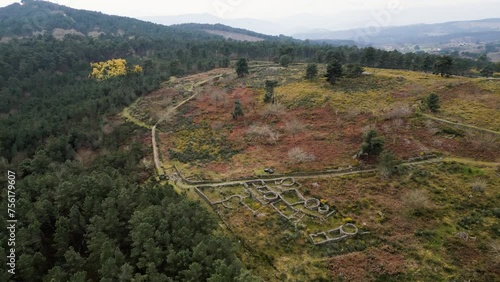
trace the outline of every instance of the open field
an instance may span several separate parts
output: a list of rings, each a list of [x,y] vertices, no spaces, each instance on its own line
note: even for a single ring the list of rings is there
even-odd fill
[[[495,132],[500,131],[500,82],[494,80],[476,79],[459,77],[443,78],[429,74],[397,70],[367,69],[368,74],[358,78],[343,78],[333,87],[320,78],[310,82],[303,79],[305,65],[298,64],[285,68],[267,63],[252,65],[250,75],[240,80],[226,68],[180,79],[171,79],[164,88],[142,99],[131,108],[130,112],[135,118],[148,125],[159,123],[161,151],[167,167],[174,163],[188,176],[205,179],[225,179],[263,174],[263,168],[270,167],[281,173],[300,171],[313,171],[344,166],[356,166],[360,162],[352,158],[360,148],[363,132],[373,127],[385,138],[386,148],[394,152],[397,158],[404,159],[435,152],[447,155],[490,161],[499,161],[498,149],[500,144],[498,135],[451,125],[427,118],[429,113],[422,114],[422,102],[429,93],[436,92],[441,98],[441,111],[430,116],[453,122],[482,128]],[[266,79],[278,80],[279,86],[274,90],[279,105],[271,106],[263,103],[264,83]],[[235,100],[241,101],[245,116],[235,121],[232,117]],[[172,113],[172,108],[183,101],[187,103],[175,110],[168,120],[163,120],[167,113]],[[305,162],[295,158],[292,153],[301,152],[306,158]],[[320,66],[321,73],[325,66]]]
[[[251,251],[251,255],[244,256],[245,263],[251,267],[266,281],[319,281],[332,279],[336,281],[443,281],[468,281],[494,281],[500,273],[498,258],[494,248],[498,242],[498,200],[500,196],[497,167],[466,165],[451,161],[406,168],[392,179],[383,179],[376,175],[354,175],[331,178],[303,179],[298,181],[297,191],[307,199],[320,199],[322,205],[328,205],[333,214],[328,217],[305,208],[301,204],[293,206],[297,211],[289,211],[280,199],[272,205],[260,202],[259,196],[247,198],[240,202],[234,195],[247,196],[243,185],[199,188],[213,204],[215,210],[246,249]],[[322,237],[311,239],[309,235],[332,229],[352,222],[359,230],[355,236],[324,244],[315,245]],[[292,194],[282,196],[289,203],[297,203],[301,199]],[[276,189],[275,182],[268,182],[266,186]],[[297,216],[301,212],[307,213],[304,217]]]
[[[360,78],[343,78],[333,87],[321,78],[311,81],[304,80],[305,64],[294,64],[286,69],[264,61],[250,65],[251,74],[240,79],[228,68],[178,79],[172,78],[162,89],[141,99],[126,111],[134,123],[148,127],[156,125],[163,166],[190,198],[202,199],[211,206],[241,245],[240,253],[245,264],[266,281],[495,281],[500,275],[498,252],[500,183],[499,179],[500,81],[459,77],[443,78],[429,74],[398,70],[368,69]],[[383,177],[376,173],[298,179],[293,192],[273,181],[259,184],[231,182],[227,184],[194,187],[183,183],[173,166],[187,179],[194,181],[228,181],[240,177],[255,178],[265,174],[264,168],[272,168],[279,174],[318,172],[341,168],[377,164],[377,158],[358,159],[353,157],[359,150],[363,134],[369,129],[375,129],[385,141],[385,149],[392,151],[397,159],[402,160],[429,154],[444,155],[443,161],[415,166],[402,166],[390,177]],[[265,80],[277,80],[280,85],[275,89],[276,105],[270,105],[263,102]],[[433,92],[439,95],[441,108],[438,113],[432,113],[425,108],[425,97]],[[233,120],[234,101],[241,101],[245,116]],[[306,207],[317,202],[320,208],[328,207],[327,214]],[[322,242],[353,233],[338,241]],[[321,75],[325,66],[319,66]]]

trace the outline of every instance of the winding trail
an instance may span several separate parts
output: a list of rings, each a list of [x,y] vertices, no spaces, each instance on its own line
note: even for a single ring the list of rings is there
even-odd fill
[[[178,183],[184,188],[194,188],[199,186],[210,187],[228,186],[237,185],[241,184],[245,182],[260,181],[270,182],[271,181],[276,181],[288,178],[301,179],[314,179],[323,178],[338,177],[350,175],[363,174],[377,172],[377,168],[370,168],[361,170],[345,172],[319,171],[316,173],[305,176],[301,176],[291,175],[288,176],[284,175],[274,178],[266,178],[264,179],[257,177],[245,179],[232,180],[202,184],[190,184],[183,181]],[[441,157],[437,158],[429,159],[427,160],[410,162],[400,164],[403,166],[415,166],[427,164],[432,163],[439,163],[448,160],[444,158]]]
[[[199,82],[194,83],[186,90],[193,93],[192,95],[184,100],[173,107],[168,109],[164,116],[152,126],[143,122],[135,117],[131,114],[130,109],[134,107],[141,98],[138,99],[128,107],[127,107],[122,111],[121,115],[126,119],[140,127],[151,129],[152,142],[153,152],[153,156],[156,169],[158,176],[166,176],[165,170],[163,168],[161,161],[160,154],[157,143],[156,138],[156,131],[158,123],[159,123],[171,117],[175,114],[175,110],[177,109],[196,97],[200,93],[195,91],[196,88],[216,79],[229,75],[235,71],[230,71],[232,72],[221,73]]]
[[[154,160],[157,172],[159,176],[167,176],[164,170],[160,159],[159,152],[156,140],[156,130],[158,123],[159,123],[173,116],[177,109],[196,97],[200,93],[193,90],[198,87],[223,76],[231,74],[231,72],[227,73],[219,74],[203,81],[199,82],[193,84],[188,91],[193,92],[193,95],[182,101],[172,108],[168,109],[166,113],[152,128],[152,140],[153,152]]]
[[[165,173],[161,164],[158,149],[156,142],[156,130],[157,124],[155,124],[152,128],[152,141],[153,151],[154,161],[158,175],[165,175]]]
[[[496,162],[491,162],[479,161],[461,158],[455,157],[449,157],[445,158],[445,161],[451,162],[453,161],[461,163],[479,166],[485,166],[496,167],[500,167],[500,163]]]
[[[197,96],[200,93],[196,91],[196,88],[216,79],[233,73],[235,71],[218,74],[200,82],[192,83],[187,91],[192,92],[193,94],[173,107],[169,109],[161,119],[152,126],[141,121],[136,118],[130,113],[130,109],[138,102],[140,98],[131,105],[123,110],[122,116],[131,122],[141,127],[152,130],[151,131],[154,162],[158,176],[167,176],[162,164],[156,137],[157,126],[161,122],[175,115],[175,111]],[[180,176],[175,178],[175,185],[181,188],[194,188],[201,185],[211,187],[235,185],[241,184],[245,182],[261,180],[268,181],[275,181],[290,177],[297,179],[312,179],[332,177],[339,177],[349,175],[372,173],[378,170],[374,168],[362,169],[364,170],[337,172],[339,171],[319,171],[306,176],[294,175],[281,175],[274,178],[270,178],[262,179],[257,176],[246,179],[231,180],[218,182],[213,182],[205,184],[192,184],[187,182]],[[459,158],[444,158],[440,157],[427,160],[409,162],[400,164],[404,166],[410,166],[447,161],[454,161],[471,164],[491,166],[499,166],[499,163],[483,162]],[[500,136],[500,132],[465,124],[453,122],[426,114],[422,114],[423,117],[452,125],[476,130]]]
[[[500,136],[500,132],[495,131],[488,129],[483,128],[471,125],[464,124],[460,123],[458,123],[443,119],[435,117],[431,115],[427,114],[422,114],[423,117],[440,122],[452,125],[463,127],[470,129],[474,129],[475,130],[493,134],[499,136]]]
[[[202,184],[190,184],[181,179],[177,184],[179,187],[186,188],[194,188],[199,186],[210,187],[241,185],[245,182],[260,181],[270,182],[271,181],[276,181],[292,177],[295,179],[312,179],[325,178],[338,177],[350,175],[373,173],[379,171],[375,168],[370,168],[361,170],[345,172],[319,171],[316,173],[305,176],[288,175],[284,175],[274,178],[266,178],[264,179],[257,177],[245,179],[232,180]],[[472,164],[482,166],[494,166],[492,167],[500,166],[500,163],[476,161],[462,158],[457,158],[440,157],[426,160],[408,162],[400,164],[402,166],[418,166],[428,164],[444,162],[451,162],[453,161],[468,164]]]

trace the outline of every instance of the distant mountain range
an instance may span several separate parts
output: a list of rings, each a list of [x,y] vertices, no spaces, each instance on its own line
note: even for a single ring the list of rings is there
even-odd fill
[[[488,19],[473,21],[461,21],[433,24],[423,24],[393,27],[367,28],[361,28],[338,31],[324,30],[318,30],[305,33],[298,33],[293,35],[295,38],[315,40],[328,39],[353,40],[359,42],[378,44],[396,44],[400,43],[417,44],[432,42],[439,42],[451,40],[454,38],[471,37],[475,40],[486,41],[491,41],[500,40],[500,18]]]
[[[494,61],[500,61],[500,18],[494,18],[472,21],[459,21],[435,24],[423,24],[393,27],[375,28],[362,28],[337,31],[323,30],[318,30],[305,33],[298,33],[293,35],[294,38],[303,39],[327,43],[346,42],[353,42],[349,45],[367,46],[368,45],[378,48],[388,50],[396,50],[404,52],[418,52],[423,51],[435,54],[444,54],[457,52],[463,56],[475,59],[482,54],[487,54],[490,59]]]
[[[346,45],[371,46],[382,49],[409,52],[423,51],[437,54],[455,52],[463,53],[465,57],[476,58],[482,54],[486,54],[495,61],[500,61],[500,18],[495,18],[471,21],[461,21],[433,24],[422,24],[374,28],[361,28],[341,30],[334,30],[325,28],[334,25],[330,22],[342,22],[347,15],[341,17],[304,15],[283,18],[276,22],[253,19],[222,19],[209,14],[197,14],[161,17],[148,17],[141,20],[126,17],[110,16],[97,12],[78,10],[44,1],[33,1],[23,5],[16,3],[0,9],[0,42],[5,42],[13,38],[28,37],[49,33],[59,39],[67,35],[90,36],[94,37],[105,36],[125,36],[132,37],[144,35],[161,36],[166,33],[173,34],[178,31],[179,36],[187,36],[190,32],[198,35],[211,36],[221,36],[227,39],[244,41],[283,40],[289,41],[309,39],[313,42],[337,45]],[[366,11],[360,11],[351,15],[350,21],[360,22]],[[266,34],[278,34],[287,30],[286,34],[292,34],[293,38],[284,35],[274,36]],[[319,29],[309,29],[303,26],[318,25]]]
[[[352,2],[352,8],[327,9],[321,14],[305,13],[279,17],[280,13],[276,10],[276,18],[263,19],[218,17],[207,13],[201,14],[190,14],[170,16],[143,17],[139,19],[167,25],[186,23],[203,23],[214,24],[218,23],[238,28],[246,29],[265,34],[274,35],[284,34],[289,36],[313,33],[319,29],[326,31],[336,31],[357,28],[363,28],[368,24],[376,19],[378,15],[389,12],[390,16],[381,26],[402,26],[426,23],[439,23],[455,21],[466,21],[489,18],[499,18],[500,2],[491,0],[487,5],[483,1],[480,5],[476,3],[465,4],[461,3],[437,3],[429,6],[411,7],[411,5],[404,5],[400,12],[394,13],[387,9],[380,10],[363,8],[363,4],[357,6],[355,2],[366,2],[364,1],[345,1]]]
[[[175,16],[151,17],[142,18],[143,20],[166,25],[172,25],[186,23],[220,24],[237,28],[250,30],[261,33],[270,34],[286,34],[298,39],[320,40],[328,43],[385,46],[389,45],[439,43],[454,41],[473,41],[494,42],[500,39],[500,18],[496,18],[471,21],[460,21],[432,24],[421,24],[375,28],[360,28],[340,30],[334,30],[323,27],[332,26],[331,22],[342,21],[338,17],[328,16],[299,15],[272,21],[267,21],[255,19],[224,19],[208,14],[191,14]],[[364,10],[352,16],[351,21],[362,22]],[[307,26],[316,25],[318,28],[308,30]]]
[[[361,47],[372,46],[387,50],[398,50],[404,52],[413,52],[424,51],[435,54],[455,52],[464,53],[471,58],[475,58],[481,54],[487,53],[495,61],[500,61],[500,18],[465,21],[459,21],[431,24],[419,24],[399,26],[362,28],[339,30],[332,30],[323,27],[332,26],[332,22],[342,22],[346,15],[342,17],[302,15],[280,19],[273,22],[251,19],[224,19],[208,14],[193,14],[189,15],[143,18],[144,20],[167,25],[177,24],[189,22],[227,25],[240,28],[239,33],[248,29],[262,33],[271,34],[276,34],[280,33],[289,34],[294,38],[303,40],[308,39],[313,42],[337,45],[356,45]],[[363,10],[359,12],[350,14],[350,21],[361,22],[363,17],[370,18]],[[245,39],[252,41],[266,37],[261,34],[251,38]],[[312,29],[307,29],[304,25],[316,25],[322,28]],[[232,34],[232,39],[244,39],[242,37]],[[214,33],[224,35],[218,31]],[[435,12],[432,8],[429,12]],[[205,31],[210,32],[206,27]]]

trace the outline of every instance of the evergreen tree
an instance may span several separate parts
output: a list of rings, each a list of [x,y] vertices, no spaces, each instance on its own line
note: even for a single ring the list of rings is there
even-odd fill
[[[264,102],[267,103],[275,103],[274,90],[274,89],[278,84],[278,82],[274,80],[266,80],[265,85],[265,91]]]
[[[380,155],[379,160],[379,162],[377,167],[379,171],[380,174],[384,177],[390,177],[395,172],[396,160],[394,154],[390,151],[385,151]]]
[[[289,65],[292,61],[292,57],[290,55],[286,54],[287,55],[283,55],[279,58],[279,62],[282,67],[288,67]]]
[[[453,64],[453,58],[449,56],[445,56],[438,58],[434,65],[434,69],[433,73],[437,75],[441,75],[443,77],[447,77],[451,76],[452,72]]]
[[[428,107],[432,112],[436,112],[439,110],[440,106],[440,100],[438,95],[434,93],[431,93],[426,99],[426,103]]]
[[[479,56],[476,62],[476,65],[478,69],[482,69],[486,67],[490,64],[490,60],[488,56],[485,54],[483,54]]]
[[[326,57],[326,61],[329,62],[337,61],[342,64],[346,62],[346,57],[343,51],[341,50],[331,50],[327,52]]]
[[[318,72],[317,64],[312,63],[307,65],[306,73],[305,78],[309,80],[313,80],[317,76]]]
[[[487,66],[480,71],[480,74],[484,77],[492,77],[494,73],[494,69],[493,66],[489,65]]]
[[[219,61],[219,66],[223,68],[225,68],[229,67],[230,63],[229,57],[228,59],[227,57]]]
[[[427,55],[426,55],[422,63],[421,69],[425,72],[429,72],[432,71],[434,63],[434,62],[431,56]]]
[[[377,61],[377,51],[376,49],[372,47],[367,47],[369,48],[364,49],[364,54],[363,58],[364,62],[367,66],[375,66],[375,62]],[[386,53],[388,52],[383,52]]]
[[[232,115],[233,117],[233,119],[237,119],[239,117],[243,117],[244,115],[241,103],[239,100],[236,100],[234,104],[234,110]]]
[[[372,129],[365,133],[363,137],[363,142],[361,148],[361,154],[363,154],[371,156],[377,156],[383,151],[385,142],[383,138],[382,137],[378,137],[378,134],[376,130]]]
[[[348,77],[352,78],[361,76],[364,71],[364,69],[361,65],[357,64],[349,64],[345,66],[345,75]]]
[[[335,84],[337,80],[337,79],[341,77],[343,73],[342,66],[338,61],[333,61],[327,65],[327,72],[324,76],[328,79],[326,80],[332,84]]]
[[[248,74],[249,74],[248,65],[247,59],[243,58],[241,58],[237,61],[236,66],[236,70],[238,78],[239,77],[243,77]]]

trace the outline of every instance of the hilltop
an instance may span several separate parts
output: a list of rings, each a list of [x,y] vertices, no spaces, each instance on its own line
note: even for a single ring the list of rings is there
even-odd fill
[[[499,122],[500,84],[497,80],[459,77],[443,78],[420,72],[369,68],[364,75],[354,78],[342,78],[333,86],[321,78],[310,80],[304,78],[306,64],[294,64],[285,68],[270,62],[252,62],[249,76],[239,79],[231,68],[218,69],[165,82],[162,88],[140,99],[125,111],[140,126],[156,125],[156,140],[162,169],[180,191],[212,208],[242,245],[243,260],[266,281],[308,281],[335,280],[360,281],[401,280],[419,281],[461,279],[495,280],[499,273],[495,263],[498,231],[498,183],[500,126]],[[362,145],[364,133],[374,129],[385,141],[384,147],[393,153],[396,160],[388,176],[375,159],[353,157]],[[265,80],[278,81],[275,91],[277,104],[265,104]],[[432,91],[440,97],[441,110],[435,114],[425,107],[425,101]],[[236,100],[242,105],[244,116],[236,119],[232,116]],[[326,71],[326,66],[319,65],[320,75]]]
[[[283,281],[498,280],[498,211],[499,84],[494,63],[481,60],[343,46],[339,47],[259,34],[217,25],[184,25],[168,27],[126,18],[79,10],[40,1],[25,1],[0,9],[0,148],[0,183],[9,183],[8,193],[0,193],[0,201],[16,205],[16,258],[2,256],[0,263],[9,266],[15,263],[16,275],[0,272],[0,281]],[[1,229],[0,246],[6,246],[13,231]],[[0,213],[0,220],[13,219],[14,212]],[[328,81],[323,77],[329,69]]]
[[[101,35],[105,35],[119,37],[124,36],[128,37],[133,36],[160,36],[166,32],[172,31],[173,29],[159,25],[145,22],[130,18],[106,15],[98,12],[79,10],[45,1],[25,1],[23,4],[15,3],[0,9],[0,35],[2,38],[7,37],[29,37],[41,34],[52,34],[58,37],[68,34],[97,37]]]
[[[219,24],[209,24],[189,23],[184,24],[172,25],[172,27],[177,28],[184,30],[191,30],[202,31],[206,32],[210,34],[219,35],[227,39],[230,39],[238,41],[242,41],[257,42],[266,40],[267,41],[273,41],[296,42],[300,42],[300,40],[294,39],[292,37],[282,36],[284,35],[276,36],[272,36],[252,31],[246,29],[236,28],[230,26]]]
[[[49,34],[61,40],[66,35],[87,36],[95,38],[102,37],[122,37],[126,38],[145,37],[195,38],[201,37],[207,40],[219,36],[228,39],[247,41],[280,40],[290,40],[290,38],[272,36],[261,34],[247,30],[234,28],[218,24],[187,24],[167,26],[125,17],[108,15],[98,12],[79,10],[45,1],[24,1],[23,4],[15,3],[0,9],[0,41],[4,42],[14,38],[26,38]]]

